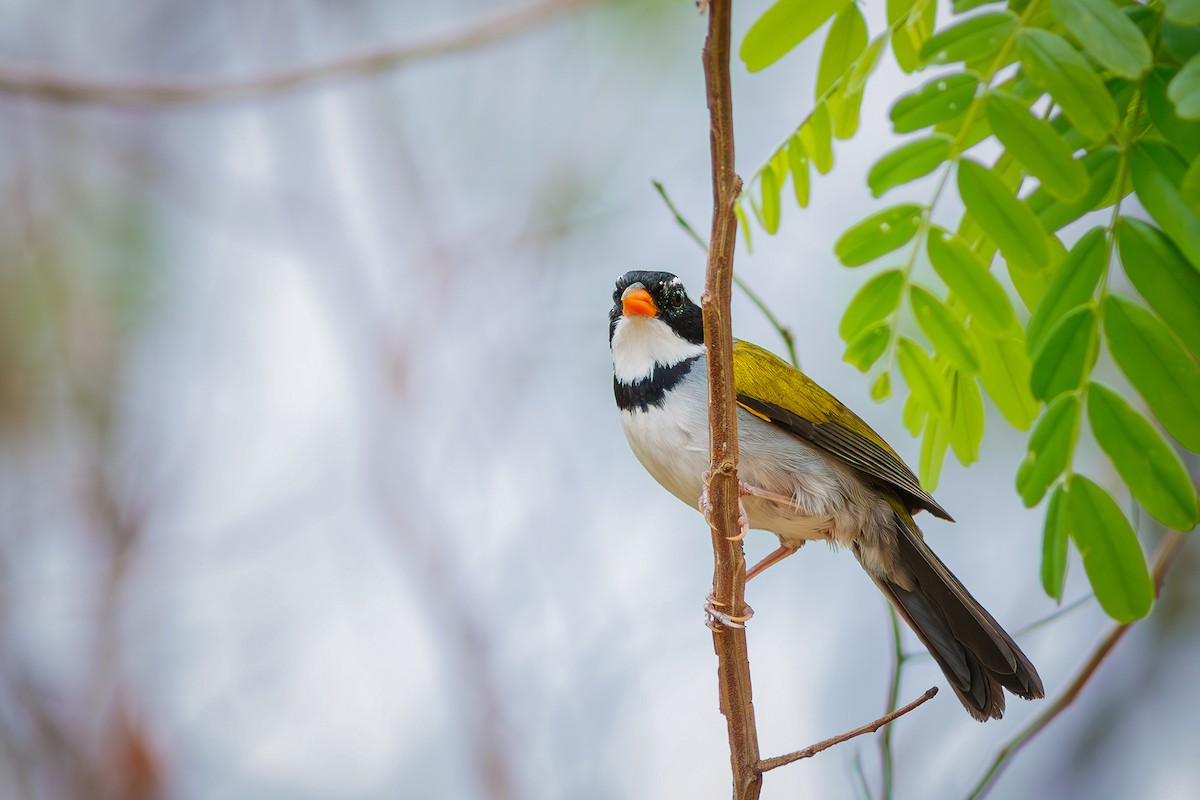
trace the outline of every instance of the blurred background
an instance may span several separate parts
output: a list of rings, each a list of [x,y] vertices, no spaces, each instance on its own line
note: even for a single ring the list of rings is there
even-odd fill
[[[632,267],[674,270],[699,294],[704,260],[650,186],[658,178],[699,231],[709,228],[708,126],[699,56],[706,24],[689,1],[467,0],[439,3],[334,0],[63,2],[0,2],[0,770],[0,796],[18,798],[727,798],[728,746],[716,702],[716,661],[701,609],[711,585],[711,547],[703,519],[655,485],[626,448],[613,404],[606,321],[614,278]],[[991,797],[1200,797],[1200,710],[1197,553],[1185,548],[1151,619],[1135,627],[1073,707],[1015,760]],[[750,650],[763,755],[791,751],[873,719],[884,710],[892,655],[886,604],[850,556],[814,546],[751,585]],[[836,321],[865,274],[836,266],[831,241],[871,206],[864,172],[893,142],[885,116],[892,97],[912,83],[887,57],[868,89],[859,137],[837,147],[838,168],[814,184],[814,204],[802,214],[787,203],[780,236],[739,243],[738,270],[796,333],[803,367],[916,461],[897,401],[873,405],[862,376],[841,361]],[[1012,484],[1025,440],[990,409],[982,462],[968,471],[949,461],[938,494],[959,525],[921,518],[932,546],[1011,632],[1056,610],[1038,584],[1042,512],[1023,510]],[[1006,719],[980,726],[947,691],[894,727],[897,797],[963,797],[1001,747],[1046,705],[1012,700]],[[739,169],[748,175],[810,107],[819,37],[760,76],[733,64]],[[764,797],[852,798],[879,791],[878,739],[867,736],[767,776]],[[1018,638],[1057,697],[1111,625],[1088,603]],[[484,36],[398,66],[358,62],[359,74],[229,96],[206,88],[456,36],[471,28]],[[735,334],[783,351],[775,331],[743,296],[734,299]],[[902,703],[943,680],[929,658],[914,659],[904,671]],[[735,41],[768,3],[735,3]],[[773,536],[752,533],[746,555],[751,562],[775,547]],[[1116,490],[1108,464],[1097,457],[1079,469]],[[129,98],[86,83],[163,87]],[[1077,560],[1068,579],[1068,602],[1088,592]],[[64,95],[45,76],[70,75],[86,87]],[[883,26],[884,2],[865,3],[872,32]],[[927,181],[903,191],[927,199]],[[1161,532],[1144,529],[1148,552]]]

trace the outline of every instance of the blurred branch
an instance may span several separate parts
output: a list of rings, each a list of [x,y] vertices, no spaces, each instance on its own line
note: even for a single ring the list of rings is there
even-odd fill
[[[99,81],[84,76],[38,70],[16,65],[0,65],[0,92],[65,103],[133,107],[162,108],[199,105],[288,93],[335,78],[375,74],[409,63],[483,46],[536,28],[568,13],[599,4],[603,0],[542,0],[514,9],[488,15],[450,31],[415,41],[350,55],[324,63],[247,78],[225,81],[151,81],[126,83]]]
[[[874,732],[898,718],[914,710],[938,694],[938,688],[935,686],[926,691],[923,695],[910,703],[860,727],[830,738],[799,751],[760,761],[758,765],[760,771],[765,772],[817,754],[836,745],[861,735]]]
[[[1019,750],[1073,704],[1103,662],[1137,620],[1114,627],[1096,649],[1061,696],[1039,716],[1002,748],[987,771],[968,796],[968,800],[976,800],[985,796],[1010,760]],[[1156,595],[1161,592],[1166,573],[1180,551],[1187,534],[1177,531],[1170,531],[1160,545],[1154,561],[1153,574]]]
[[[763,300],[738,275],[734,274],[733,281],[761,311],[783,340],[788,352],[790,361],[795,368],[799,369],[798,358],[796,354],[794,336],[790,329],[782,324],[775,316]],[[667,193],[663,184],[657,180],[652,180],[653,185],[675,218],[677,222],[707,254],[708,246],[706,242],[682,215]]]
[[[739,494],[737,476],[737,443],[730,310],[736,228],[735,206],[742,185],[734,167],[734,140],[730,76],[731,0],[714,0],[711,4],[703,58],[707,103],[709,109],[713,202],[712,228],[702,305],[707,356],[710,448],[709,482],[710,518],[714,555],[713,602],[727,608],[731,615],[747,616],[744,597],[746,567],[739,532]],[[717,655],[720,708],[727,722],[733,780],[733,793],[735,800],[758,800],[762,785],[745,628],[724,628],[713,622],[713,643]]]
[[[893,656],[889,690],[886,711],[892,714],[897,708],[903,668],[908,658],[903,651],[898,616],[893,606],[889,603],[888,608],[892,631]],[[881,797],[885,800],[891,800],[893,792],[893,755],[891,747],[891,728],[888,726],[880,740],[882,787]]]

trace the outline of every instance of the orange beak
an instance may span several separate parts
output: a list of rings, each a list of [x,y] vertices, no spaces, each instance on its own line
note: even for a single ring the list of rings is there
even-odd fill
[[[657,308],[649,292],[644,288],[637,286],[626,290],[622,296],[622,312],[624,316],[641,316],[654,317],[657,313]]]

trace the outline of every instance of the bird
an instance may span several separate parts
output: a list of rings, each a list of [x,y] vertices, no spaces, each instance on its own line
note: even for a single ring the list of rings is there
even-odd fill
[[[922,511],[952,522],[950,514],[928,493],[894,450],[858,416],[798,369],[761,347],[735,338],[733,346],[734,389],[736,394],[741,538],[749,528],[776,534],[781,546],[747,572],[747,581],[798,550],[805,542],[819,540],[849,550],[933,657],[966,710],[979,721],[1003,717],[1006,690],[1030,701],[1044,697],[1043,683],[1032,663],[998,622],[982,607],[928,546],[913,516]],[[703,316],[676,275],[662,271],[629,271],[616,281],[609,327],[616,401],[623,431],[636,458],[659,484],[689,505],[705,505],[709,456],[707,374]],[[712,607],[706,609],[723,624],[738,626],[745,618],[731,617]]]

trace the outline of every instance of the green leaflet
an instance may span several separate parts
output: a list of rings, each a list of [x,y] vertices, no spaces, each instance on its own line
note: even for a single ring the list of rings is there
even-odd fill
[[[1200,0],[1162,0],[1166,18],[1177,25],[1192,26],[1200,25]]]
[[[988,58],[996,53],[1017,24],[1017,17],[1008,11],[986,13],[971,17],[938,32],[923,45],[920,51],[920,58],[923,64],[943,64],[958,61],[975,61]]]
[[[980,382],[997,407],[1013,427],[1019,430],[1027,430],[1037,416],[1039,405],[1032,395],[1029,388],[1031,367],[1024,340],[1019,331],[996,335],[979,329],[973,321],[968,329],[980,358]]]
[[[1176,24],[1167,19],[1161,23],[1161,31],[1163,44],[1171,55],[1180,62],[1185,62],[1200,52],[1200,26]]]
[[[1200,218],[1189,209],[1181,194],[1181,185],[1188,166],[1172,148],[1160,142],[1139,141],[1130,152],[1130,164],[1135,192],[1145,208],[1193,265],[1200,267]]]
[[[987,99],[987,116],[991,129],[1010,154],[1053,195],[1061,200],[1071,202],[1083,199],[1091,185],[1087,173],[1082,163],[1073,158],[1072,149],[1055,131],[1051,125],[1031,114],[1024,103],[1012,96],[1001,92],[992,92]]]
[[[781,185],[773,165],[769,165],[762,172],[760,178],[761,199],[762,205],[761,219],[763,226],[767,233],[772,235],[777,232],[780,221],[780,195]]]
[[[1180,187],[1181,202],[1196,215],[1200,217],[1200,157],[1193,161],[1184,175]]]
[[[900,270],[895,269],[880,273],[864,284],[850,302],[839,324],[839,334],[844,341],[851,342],[863,331],[890,316],[898,306],[905,280],[904,275]]]
[[[933,492],[938,485],[946,451],[949,445],[948,423],[944,417],[934,414],[927,419],[919,457],[919,476],[922,487],[928,492]]]
[[[909,133],[954,118],[964,113],[977,91],[980,81],[978,74],[967,72],[944,76],[928,82],[916,90],[900,98],[891,108],[889,115],[896,133]]]
[[[922,47],[932,34],[935,27],[937,0],[888,0],[887,5],[888,20],[889,27],[903,17],[906,21],[892,35],[892,46],[898,66],[906,73],[911,73],[921,66],[919,54]]]
[[[873,383],[870,392],[872,399],[877,402],[881,402],[890,397],[891,389],[890,374],[886,371],[879,374]]]
[[[840,78],[846,73],[866,48],[868,40],[868,32],[866,22],[857,5],[851,4],[841,9],[837,14],[826,38],[822,51],[815,88],[815,94],[818,99]]]
[[[1167,323],[1196,357],[1200,359],[1200,270],[1189,263],[1171,241],[1158,229],[1138,220],[1121,217],[1117,229],[1117,239],[1124,269],[1133,285],[1148,303]]]
[[[890,189],[904,184],[928,174],[949,158],[952,140],[949,136],[942,134],[934,134],[928,137],[914,140],[883,156],[871,169],[868,175],[868,184],[874,197],[878,198]]]
[[[1078,394],[1064,392],[1048,405],[1030,435],[1027,455],[1017,470],[1016,487],[1026,507],[1032,507],[1039,503],[1048,489],[1067,467],[1077,439],[1080,410],[1080,400]]]
[[[1088,390],[1088,414],[1091,427],[1099,443],[1139,504],[1161,523],[1170,528],[1186,532],[1195,526],[1200,515],[1195,487],[1182,461],[1176,452],[1148,420],[1134,409],[1116,392],[1101,384],[1091,383]]]
[[[750,72],[757,72],[776,62],[814,32],[831,17],[848,4],[851,0],[779,0],[756,20],[747,32],[739,51],[740,57]]]
[[[958,168],[958,188],[964,203],[972,216],[997,245],[1007,261],[1018,268],[1028,271],[1039,271],[1049,266],[1049,253],[1045,238],[1045,233],[1031,209],[1013,194],[993,172],[971,160],[962,159]]]
[[[1046,30],[1026,29],[1020,32],[1018,40],[1018,52],[1024,72],[1031,82],[1050,94],[1080,133],[1093,140],[1101,139],[1115,130],[1118,120],[1117,108],[1101,80],[1092,69],[1084,57],[1063,38]]]
[[[1079,475],[1068,478],[1066,497],[1068,531],[1082,557],[1085,569],[1098,601],[1108,615],[1119,622],[1129,622],[1149,614],[1154,598],[1154,589],[1140,544],[1133,529],[1111,496],[1095,483]]]
[[[860,266],[901,247],[912,239],[918,230],[923,209],[920,205],[909,203],[887,208],[872,215],[848,229],[835,243],[835,253],[845,266]]]
[[[1200,119],[1200,53],[1190,59],[1170,82],[1167,88],[1167,96],[1174,103],[1177,115],[1186,120],[1195,120]]]
[[[1151,67],[1152,55],[1148,43],[1137,26],[1109,0],[1052,0],[1053,11],[1065,29],[1080,42],[1088,53],[1112,73],[1132,80],[1140,77]]]
[[[863,331],[850,342],[843,356],[843,360],[865,373],[881,356],[885,350],[890,339],[891,332],[888,324],[880,324]]]
[[[904,337],[900,337],[897,343],[897,363],[911,392],[917,396],[922,404],[939,415],[946,410],[945,386],[929,355],[918,344]]]
[[[1167,95],[1169,80],[1176,74],[1169,69],[1159,68],[1147,76],[1144,87],[1145,101],[1153,123],[1158,127],[1159,131],[1176,150],[1187,159],[1194,160],[1200,153],[1200,121],[1183,119],[1177,113],[1175,104]]]
[[[950,442],[957,457],[964,466],[968,466],[978,460],[980,446],[984,432],[985,416],[982,396],[974,377],[970,375],[964,375],[956,370],[952,372],[951,391],[951,420]]]
[[[1077,308],[1066,315],[1051,328],[1034,354],[1031,375],[1031,389],[1035,398],[1050,401],[1062,393],[1074,391],[1082,387],[1084,379],[1094,364],[1098,349],[1098,323],[1096,307],[1090,303]]]
[[[787,157],[789,170],[792,176],[794,193],[798,205],[802,208],[806,208],[810,198],[810,183],[809,164],[810,160],[799,135],[797,134],[790,139],[787,150]]]
[[[1073,247],[1067,257],[1054,273],[1040,303],[1027,324],[1026,335],[1029,349],[1035,352],[1045,335],[1066,313],[1091,299],[1107,264],[1107,247],[1104,228],[1096,227],[1087,232]]]
[[[1053,233],[1089,211],[1099,208],[1109,194],[1115,181],[1119,163],[1119,150],[1115,147],[1105,147],[1088,154],[1081,161],[1088,175],[1090,188],[1086,195],[1080,200],[1070,203],[1057,200],[1045,189],[1040,187],[1028,197],[1027,203],[1048,233]]]
[[[1179,344],[1177,339],[1160,319],[1139,305],[1110,293],[1103,306],[1104,325],[1108,346],[1117,364],[1146,402],[1164,428],[1183,445],[1194,452],[1200,452],[1200,369]]]
[[[832,122],[827,102],[821,102],[814,109],[810,117],[800,128],[799,135],[805,150],[809,155],[820,174],[826,174],[833,167],[832,136]]]
[[[1016,327],[1016,319],[1011,303],[998,281],[975,257],[967,246],[957,237],[939,228],[932,228],[928,237],[927,248],[931,263],[937,273],[947,285],[952,293],[963,302],[976,325],[991,333],[1000,333]]]
[[[1047,511],[1043,540],[1043,553],[1041,569],[1041,578],[1043,587],[1047,594],[1061,604],[1063,594],[1067,564],[1067,551],[1068,529],[1066,518],[1065,488],[1061,485],[1056,487],[1051,496]]]
[[[979,367],[978,358],[967,341],[963,323],[952,315],[938,298],[923,288],[915,284],[909,287],[909,298],[917,323],[933,345],[935,350],[957,367],[959,371],[970,375],[977,371]]]
[[[905,427],[913,437],[919,436],[924,426],[927,415],[927,411],[920,403],[917,397],[910,393],[907,398],[903,408],[902,420]]]

